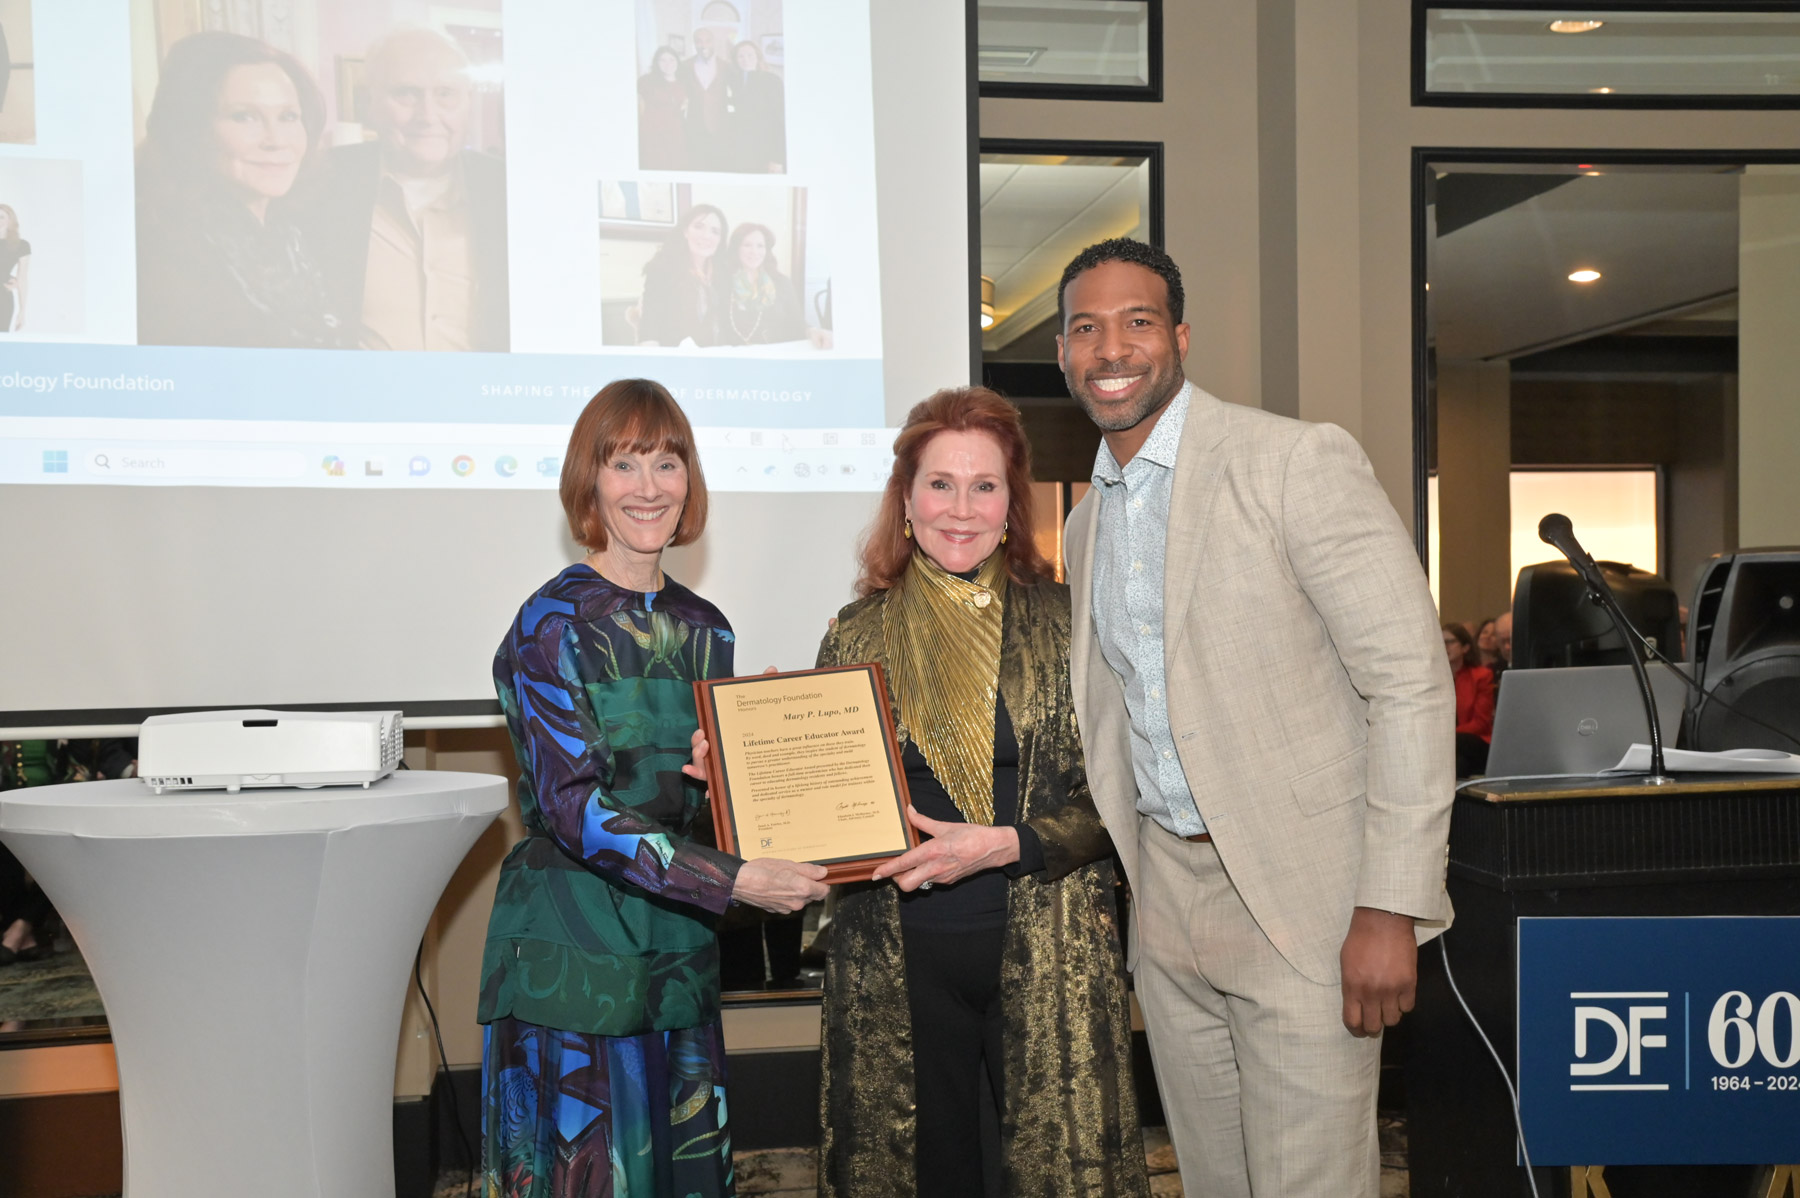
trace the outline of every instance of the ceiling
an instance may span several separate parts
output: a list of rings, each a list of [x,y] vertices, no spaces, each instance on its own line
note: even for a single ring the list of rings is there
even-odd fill
[[[1567,180],[1546,190],[1523,186],[1516,175],[1488,168],[1478,177],[1465,177],[1462,166],[1449,166],[1437,180],[1438,204],[1444,205],[1452,231],[1429,239],[1430,329],[1440,358],[1481,359],[1512,358],[1684,315],[1701,315],[1694,333],[1714,333],[1723,322],[1735,322],[1735,308],[1719,309],[1737,291],[1739,172],[1714,167],[1701,171],[1672,168],[1582,173],[1564,167]],[[1601,271],[1600,280],[1584,285],[1569,281],[1568,274],[1584,267]],[[1507,205],[1496,198],[1522,197]]]
[[[1735,338],[1740,170],[1723,166],[1607,166],[1444,163],[1437,166],[1427,213],[1440,234],[1428,239],[1428,329],[1440,358],[1519,359],[1521,368],[1563,369],[1567,363],[1549,352],[1588,341],[1606,352],[1591,356],[1612,374],[1639,353],[1614,335],[1631,335],[1647,355],[1647,338]],[[1055,290],[1065,264],[1082,248],[1108,236],[1143,235],[1148,199],[1148,167],[1114,159],[1081,159],[988,155],[980,165],[981,271],[995,282],[996,324],[983,335],[983,349],[992,360],[1053,360]],[[1583,266],[1601,271],[1601,280],[1582,286],[1566,276]],[[1669,370],[1667,360],[1645,358],[1645,369]],[[1721,344],[1706,360],[1735,351]]]
[[[1086,246],[1114,236],[1141,236],[1148,203],[1149,164],[1111,159],[1082,159],[984,155],[980,167],[981,273],[995,281],[995,325],[984,334],[984,348],[995,350],[1005,347],[1054,313],[1056,287],[1067,262]]]

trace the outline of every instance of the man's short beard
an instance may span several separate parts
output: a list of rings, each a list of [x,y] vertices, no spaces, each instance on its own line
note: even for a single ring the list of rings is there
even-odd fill
[[[1069,391],[1096,426],[1104,432],[1122,431],[1135,427],[1167,404],[1180,390],[1185,381],[1182,369],[1177,365],[1168,380],[1161,380],[1154,376],[1149,380],[1153,385],[1147,389],[1137,403],[1125,411],[1102,414],[1090,400],[1091,391],[1085,386],[1078,384],[1071,374],[1065,371],[1065,382]]]

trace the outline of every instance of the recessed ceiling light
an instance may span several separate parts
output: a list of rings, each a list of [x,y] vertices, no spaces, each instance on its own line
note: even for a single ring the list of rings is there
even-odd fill
[[[1570,281],[1583,284],[1594,282],[1601,278],[1601,273],[1596,270],[1584,268],[1573,272],[1567,276]]]
[[[1601,86],[1588,89],[1591,94],[1599,94],[1604,95],[1613,94],[1614,89],[1607,86]]]
[[[1605,22],[1601,20],[1583,19],[1560,19],[1550,22],[1548,28],[1553,32],[1564,34],[1576,34],[1589,32],[1600,29]]]

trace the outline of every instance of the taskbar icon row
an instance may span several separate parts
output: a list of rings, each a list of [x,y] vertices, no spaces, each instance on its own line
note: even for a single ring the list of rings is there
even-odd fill
[[[328,477],[386,478],[392,476],[424,478],[436,472],[459,478],[469,478],[484,466],[492,474],[504,479],[535,476],[547,479],[559,478],[562,466],[562,456],[558,454],[528,455],[525,460],[510,454],[503,454],[483,463],[468,453],[447,457],[416,453],[398,458],[383,456],[369,456],[326,454],[319,461],[318,468]]]
[[[99,484],[413,488],[417,487],[531,489],[557,489],[564,470],[563,446],[525,443],[487,447],[463,444],[287,442],[71,440],[35,438],[0,444],[0,481]],[[747,491],[857,491],[881,489],[892,467],[892,450],[885,437],[865,445],[827,432],[805,437],[783,435],[761,445],[740,444],[734,432],[714,439],[696,438],[701,470],[715,489]]]

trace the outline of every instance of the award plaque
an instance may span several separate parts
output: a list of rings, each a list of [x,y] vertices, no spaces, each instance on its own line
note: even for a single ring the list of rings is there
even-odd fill
[[[830,883],[867,880],[879,863],[918,845],[917,834],[905,816],[909,800],[881,666],[870,664],[702,681],[694,684],[699,721],[711,748],[706,764],[718,848],[741,857],[775,857],[824,865]]]

